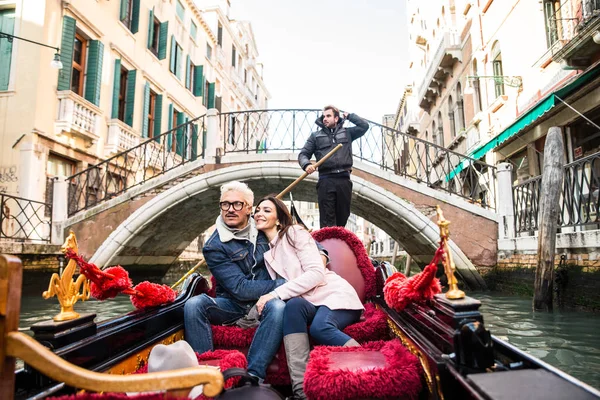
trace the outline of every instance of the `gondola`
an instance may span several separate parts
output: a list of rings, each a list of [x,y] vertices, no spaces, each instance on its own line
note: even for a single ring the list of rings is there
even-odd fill
[[[361,266],[375,280],[361,288],[371,311],[383,317],[377,321],[362,321],[368,328],[362,329],[360,343],[369,343],[373,340],[386,344],[395,341],[418,363],[419,375],[418,393],[404,396],[401,391],[395,391],[393,396],[362,392],[357,397],[415,398],[424,399],[600,399],[599,391],[494,336],[486,329],[483,317],[479,311],[480,301],[467,296],[455,299],[440,293],[428,299],[407,304],[401,309],[390,303],[389,297],[384,291],[384,284],[397,275],[391,266],[368,258],[363,247],[355,245],[358,238],[342,228],[326,228],[312,234],[329,250],[332,261],[339,260],[337,269],[367,261],[369,266]],[[83,386],[87,393],[126,386],[127,378],[142,380],[142,374],[130,375],[144,367],[152,347],[159,343],[168,344],[184,338],[183,307],[192,296],[212,291],[208,279],[195,273],[185,279],[176,299],[169,304],[142,311],[136,311],[96,324],[91,314],[72,320],[35,327],[34,339],[61,359],[65,366],[80,367],[97,377],[110,375],[122,380],[111,386],[97,386],[81,380],[66,379],[66,383],[49,378],[54,367],[34,361],[35,351],[40,351],[39,358],[46,359],[44,351],[34,348],[25,357],[25,366],[13,374],[6,369],[14,366],[14,343],[24,336],[16,332],[18,324],[18,305],[14,297],[20,295],[21,268],[18,259],[2,256],[0,260],[0,326],[3,334],[0,349],[3,368],[1,375],[2,398],[33,399],[77,393]],[[178,378],[182,387],[188,387],[199,379],[214,380],[211,396],[219,392],[223,384],[222,376],[213,369],[205,378],[191,377],[185,370],[173,371],[167,379],[130,387],[162,389],[173,389]],[[371,357],[367,364],[348,367],[344,374],[373,374],[381,360]],[[344,383],[341,379],[335,391],[322,390],[318,398],[340,398],[342,392],[348,398],[354,398],[351,392],[338,391]],[[283,394],[290,393],[282,374],[272,373],[271,384]],[[448,280],[449,289],[459,291],[451,275]],[[244,350],[239,346],[222,346],[227,349]],[[281,369],[283,360],[279,357],[274,363]],[[348,361],[358,354],[347,353]],[[388,375],[377,378],[384,383]],[[444,268],[452,260],[445,258]],[[215,346],[219,348],[219,339],[215,337]],[[348,271],[337,270],[343,277]],[[314,383],[305,381],[305,387]],[[349,281],[356,279],[346,275]]]

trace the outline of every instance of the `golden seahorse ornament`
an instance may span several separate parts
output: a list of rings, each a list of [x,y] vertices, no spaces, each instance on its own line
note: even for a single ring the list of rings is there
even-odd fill
[[[56,273],[52,273],[48,289],[42,295],[44,299],[48,299],[54,296],[56,296],[61,306],[61,312],[52,318],[56,322],[71,320],[79,317],[79,314],[73,310],[74,304],[79,300],[86,301],[90,296],[90,287],[89,282],[84,275],[79,275],[75,281],[72,280],[77,267],[76,260],[70,259],[61,276]],[[62,246],[61,251],[65,254],[69,248],[78,254],[77,241],[74,232],[70,231],[69,235]]]

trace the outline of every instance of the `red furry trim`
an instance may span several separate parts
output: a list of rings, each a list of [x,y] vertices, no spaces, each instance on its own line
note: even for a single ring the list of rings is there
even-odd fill
[[[249,348],[257,328],[250,328],[246,329],[235,326],[228,326],[212,325],[213,344],[215,348]]]
[[[57,397],[50,397],[46,400],[188,400],[188,397],[179,397],[167,396],[166,393],[155,393],[131,395],[128,395],[124,393],[84,393],[76,395],[68,395]]]
[[[167,304],[173,302],[177,296],[176,292],[167,285],[162,285],[145,281],[140,283],[133,288],[134,293],[130,297],[132,304],[138,309],[145,309],[151,307]]]
[[[363,314],[364,320],[362,320],[345,328],[343,332],[347,334],[360,343],[377,340],[385,340],[389,339],[389,333],[386,314],[372,303],[367,303]]]
[[[421,379],[422,371],[418,358],[405,349],[397,338],[388,342],[380,341],[367,343],[360,347],[339,347],[319,346],[312,351],[305,375],[304,390],[308,398],[312,400],[341,399],[370,398],[390,398],[417,399],[422,388],[422,383]],[[352,370],[336,368],[329,359],[329,355],[334,352],[363,352],[366,351],[379,351],[386,357],[386,366],[369,370]]]
[[[365,297],[367,300],[376,295],[376,277],[375,270],[368,256],[363,244],[355,234],[348,230],[342,227],[326,227],[313,232],[312,235],[315,240],[319,242],[329,239],[340,239],[347,243],[350,248],[353,252],[357,259],[357,263],[365,282]]]

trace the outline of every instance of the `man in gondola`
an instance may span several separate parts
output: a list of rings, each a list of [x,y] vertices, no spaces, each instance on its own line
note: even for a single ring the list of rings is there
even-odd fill
[[[268,302],[259,317],[253,307],[259,298],[286,282],[283,278],[272,280],[264,264],[264,253],[269,250],[269,243],[264,233],[258,231],[251,216],[254,194],[245,183],[234,181],[222,186],[219,205],[221,212],[216,221],[216,230],[207,241],[203,249],[203,254],[209,268],[216,281],[216,299],[204,294],[194,297],[186,302],[184,309],[184,319],[186,338],[194,350],[199,353],[213,350],[212,330],[210,325],[228,325],[237,324],[244,327],[253,320],[248,314],[254,314],[258,326],[248,353],[248,373],[256,377],[261,381],[265,379],[267,367],[278,350],[283,338],[283,312],[286,304],[281,300],[276,298]],[[326,255],[325,251],[320,247],[322,254]]]
[[[313,173],[316,169],[310,160],[314,153],[317,162],[339,144],[344,146],[319,167],[319,179],[317,185],[317,189],[321,228],[329,226],[345,226],[350,214],[352,190],[352,183],[350,179],[353,164],[352,151],[352,142],[365,134],[369,127],[369,123],[355,114],[344,113],[340,119],[340,112],[336,107],[329,105],[323,108],[323,115],[317,119],[316,123],[321,129],[311,134],[299,155],[298,162],[302,169],[309,174]],[[355,127],[343,127],[345,120],[352,122]]]

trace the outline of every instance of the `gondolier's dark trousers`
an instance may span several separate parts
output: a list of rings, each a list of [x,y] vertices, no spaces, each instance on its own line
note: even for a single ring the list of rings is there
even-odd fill
[[[350,179],[350,173],[346,171],[343,172],[321,175],[317,184],[317,190],[320,215],[320,227],[335,226],[345,226],[350,214],[352,191],[352,183]]]

